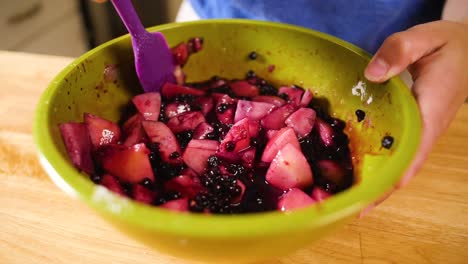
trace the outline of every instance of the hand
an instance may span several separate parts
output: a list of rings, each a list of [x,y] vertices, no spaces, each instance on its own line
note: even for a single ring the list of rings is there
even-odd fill
[[[422,137],[418,152],[411,165],[395,188],[397,189],[405,186],[418,171],[428,156],[437,139],[448,127],[450,123],[454,118],[456,113],[468,96],[468,21],[461,23],[445,21],[438,21],[416,26],[405,31],[394,34],[386,39],[365,70],[365,77],[372,82],[383,82],[399,74],[408,68],[413,78],[412,91],[418,103],[423,125]],[[391,192],[386,196],[374,203],[373,207],[389,196]],[[369,208],[363,211],[364,214],[368,212]]]

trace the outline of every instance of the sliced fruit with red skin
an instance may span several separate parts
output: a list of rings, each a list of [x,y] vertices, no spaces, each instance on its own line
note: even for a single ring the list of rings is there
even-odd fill
[[[306,90],[302,96],[300,103],[300,106],[305,107],[307,107],[312,100],[313,98],[313,93],[309,90],[311,89],[306,89]]]
[[[129,147],[134,145],[138,143],[143,143],[148,141],[147,137],[145,132],[142,126],[142,121],[144,120],[141,114],[137,113],[131,117],[126,121],[122,127],[123,135],[124,140],[123,145]]]
[[[257,137],[260,131],[260,122],[258,121],[253,121],[249,120],[249,133],[250,137]]]
[[[316,201],[301,190],[297,188],[291,188],[291,189],[281,196],[278,202],[278,207],[277,205],[278,210],[283,211],[291,211],[297,209],[304,208],[316,203]]]
[[[246,149],[250,146],[249,122],[248,118],[244,118],[233,125],[224,138],[221,143],[219,147],[219,152],[226,152],[237,153]]]
[[[193,139],[205,139],[207,135],[208,134],[214,131],[214,129],[212,126],[205,122],[201,123],[195,128],[195,129],[193,133]]]
[[[256,85],[250,84],[250,83],[246,81],[241,80],[239,81],[234,81],[230,83],[229,82],[229,86],[236,96],[243,97],[254,97],[259,95],[259,89]]]
[[[311,193],[311,196],[315,201],[320,202],[326,199],[332,195],[321,188],[319,187],[314,187]]]
[[[277,130],[282,128],[285,126],[284,122],[296,109],[295,105],[287,104],[283,106],[274,110],[262,119],[261,122],[262,127],[269,130],[270,129]]]
[[[194,88],[188,87],[167,82],[163,84],[161,91],[161,93],[164,98],[171,99],[179,95],[188,95],[201,96],[205,94],[204,90],[199,90]]]
[[[175,133],[179,133],[188,130],[193,130],[201,123],[206,122],[205,118],[201,112],[197,111],[193,112],[186,112],[178,115],[172,118],[167,122],[167,126]]]
[[[176,65],[184,65],[186,62],[187,61],[189,52],[186,43],[182,42],[178,44],[178,45],[171,49],[172,54]]]
[[[191,110],[191,108],[189,104],[183,103],[171,103],[167,105],[166,106],[164,110],[164,115],[168,118],[170,119],[171,118],[179,115],[186,112],[190,112]]]
[[[173,165],[177,165],[183,162],[181,158],[180,159],[181,150],[180,146],[175,136],[168,126],[161,122],[147,121],[142,122],[143,127],[151,142],[158,143],[159,145],[159,151],[164,161]],[[171,154],[175,152],[179,153],[179,157],[175,158],[171,158]]]
[[[238,100],[236,110],[234,118],[234,122],[238,122],[240,120],[244,118],[248,118],[249,120],[256,121],[260,120],[271,112],[275,107],[275,105],[267,103],[260,102],[256,102],[244,100]]]
[[[293,129],[291,128],[284,128],[280,130],[270,139],[268,141],[263,152],[261,159],[264,162],[271,162],[275,157],[277,155],[278,151],[288,144],[290,144],[297,149],[300,150],[300,144]]]
[[[136,200],[137,201],[147,204],[152,204],[156,196],[156,192],[153,191],[139,184],[133,184],[132,187],[132,198]]]
[[[125,196],[126,196],[125,190],[117,178],[109,174],[106,174],[102,176],[100,184],[102,185],[111,191],[120,195]]]
[[[334,145],[334,132],[331,126],[320,118],[316,118],[315,125],[314,125],[318,132],[322,143],[326,146],[330,146]]]
[[[165,203],[160,206],[160,207],[168,209],[173,211],[184,212],[188,211],[189,206],[188,205],[188,198],[181,198],[173,200],[172,200]]]
[[[314,125],[316,117],[316,113],[313,109],[309,108],[300,108],[289,116],[285,121],[286,126],[293,128],[299,138],[301,138],[305,137],[310,134]]]
[[[218,151],[215,155],[219,158],[226,161],[231,162],[236,162],[240,160],[240,155],[239,157],[238,153],[232,152],[223,151],[223,152]]]
[[[288,97],[288,102],[293,103],[291,104],[299,105],[301,101],[302,96],[304,92],[304,90],[297,88],[284,86],[279,88],[278,94],[286,94]]]
[[[171,191],[180,193],[183,197],[194,198],[203,188],[199,180],[198,176],[193,177],[186,175],[180,175],[178,176],[173,178],[168,181],[164,184],[164,189],[167,191]]]
[[[219,144],[218,141],[212,140],[200,140],[192,139],[188,144],[185,150],[183,155],[183,159],[186,165],[195,171],[196,173],[201,174],[205,171],[208,163],[207,162],[208,158],[216,153]]]
[[[256,149],[255,147],[251,147],[239,153],[239,155],[243,165],[244,166],[248,168],[253,168],[255,159]]]
[[[234,122],[234,117],[235,109],[234,109],[237,102],[237,100],[232,98],[225,94],[213,93],[212,96],[215,99],[216,103],[215,109],[216,115],[219,121],[224,124],[233,124]],[[227,108],[220,112],[219,110],[221,105],[225,105]]]
[[[266,135],[267,139],[269,140],[275,136],[279,130],[267,130]]]
[[[145,120],[148,120],[157,121],[159,117],[161,105],[161,97],[160,93],[156,92],[148,92],[150,93],[145,93],[137,95],[138,96],[133,97],[132,101]]]
[[[94,173],[94,165],[92,159],[91,153],[92,145],[87,127],[85,123],[78,123],[70,122],[68,123],[60,124],[59,129],[66,148],[68,155],[75,167],[89,174]]]
[[[89,113],[84,113],[84,121],[88,129],[88,130],[92,145],[96,148],[103,145],[112,144],[116,143],[120,140],[121,136],[121,132],[119,126],[113,122],[99,117]]]
[[[237,180],[236,184],[240,187],[241,191],[241,193],[236,197],[234,197],[231,203],[233,204],[237,204],[237,203],[241,202],[242,199],[245,192],[246,187],[244,183],[240,180]]]
[[[279,151],[271,163],[265,177],[268,183],[282,190],[287,190],[290,188],[298,188],[302,189],[310,186],[313,182],[313,175],[310,167],[306,159],[301,151],[291,144],[287,144]]]
[[[322,177],[323,177],[327,180],[332,182],[335,184],[340,185],[343,181],[345,177],[346,173],[345,168],[337,162],[333,160],[321,160],[317,162],[317,166]]]
[[[142,142],[131,147],[127,147],[120,145],[105,145],[99,148],[95,156],[105,170],[106,171],[111,174],[126,182],[134,183],[138,183],[147,178],[154,181],[153,171],[148,156],[150,153],[149,149]]]
[[[174,75],[176,82],[176,84],[181,85],[183,85],[185,82],[186,76],[182,69],[183,68],[179,65],[176,65],[174,71]]]
[[[205,115],[207,115],[212,109],[214,105],[213,98],[209,97],[198,97],[195,101],[196,104],[201,107],[201,112]]]
[[[278,107],[282,106],[286,104],[286,101],[283,99],[277,96],[271,96],[261,95],[252,98],[252,101],[269,103],[274,105]]]

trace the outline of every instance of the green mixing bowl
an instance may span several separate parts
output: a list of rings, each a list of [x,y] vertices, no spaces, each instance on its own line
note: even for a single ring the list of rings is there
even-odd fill
[[[248,70],[253,70],[259,75],[275,84],[298,84],[313,90],[316,97],[328,98],[330,110],[336,117],[346,120],[358,180],[353,187],[317,205],[289,213],[275,212],[238,215],[206,215],[174,212],[138,203],[115,195],[103,187],[93,184],[87,175],[79,173],[69,160],[57,124],[73,121],[82,121],[83,112],[89,112],[117,122],[132,96],[142,91],[135,74],[131,42],[128,35],[108,42],[86,53],[63,70],[51,83],[41,98],[36,113],[34,127],[34,136],[40,155],[40,161],[53,181],[68,194],[83,201],[120,230],[164,253],[185,258],[218,261],[252,261],[277,257],[290,253],[313,242],[341,226],[354,217],[364,208],[389,190],[397,183],[415,154],[420,140],[421,121],[416,103],[408,88],[397,77],[381,85],[366,82],[363,71],[370,58],[369,54],[350,44],[325,34],[302,28],[283,24],[241,20],[209,20],[193,22],[169,24],[150,28],[164,33],[171,47],[194,36],[204,37],[204,46],[202,51],[192,56],[184,69],[190,82],[204,80],[216,75],[231,78],[243,78]],[[390,134],[395,140],[391,149],[381,148],[381,138]],[[117,79],[107,78],[103,74],[108,65],[118,70]],[[354,114],[357,108],[366,111],[366,120],[358,123]],[[254,50],[261,55],[258,60],[247,60],[247,54]],[[270,65],[276,66],[273,72],[268,71]],[[362,80],[363,88],[355,87]]]

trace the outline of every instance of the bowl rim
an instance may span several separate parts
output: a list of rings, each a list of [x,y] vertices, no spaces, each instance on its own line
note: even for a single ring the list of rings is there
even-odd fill
[[[55,145],[52,136],[51,130],[48,126],[51,112],[49,105],[64,78],[79,64],[104,48],[129,38],[128,34],[107,42],[87,52],[75,60],[60,72],[51,82],[40,98],[34,117],[33,134],[41,165],[55,184],[68,194],[83,201],[102,214],[116,218],[121,222],[168,234],[210,238],[237,238],[257,236],[264,236],[281,233],[301,232],[305,229],[320,227],[343,218],[351,217],[394,187],[411,161],[419,145],[421,130],[421,120],[415,99],[404,83],[397,77],[388,81],[390,85],[394,85],[401,98],[407,98],[407,102],[402,103],[402,125],[408,128],[401,135],[399,145],[404,147],[395,148],[387,163],[382,165],[378,179],[368,181],[374,188],[367,188],[362,184],[358,184],[349,189],[313,206],[286,213],[277,211],[237,215],[209,215],[175,212],[152,206],[148,206],[114,194],[103,187],[95,184],[73,167],[68,158],[63,156]],[[282,23],[240,19],[212,19],[165,24],[149,28],[150,31],[173,29],[194,25],[230,24],[270,27],[311,35],[327,40],[369,60],[371,55],[359,47],[330,35],[310,29]]]

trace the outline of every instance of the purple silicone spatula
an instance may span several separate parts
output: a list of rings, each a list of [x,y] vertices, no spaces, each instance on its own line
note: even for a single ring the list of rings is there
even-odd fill
[[[135,66],[137,75],[142,86],[145,92],[152,92],[159,91],[165,82],[175,82],[174,73],[175,67],[171,51],[163,35],[159,32],[150,33],[145,29],[138,16],[132,4],[131,0],[112,0],[111,2],[125,25],[131,36],[135,60]]]

